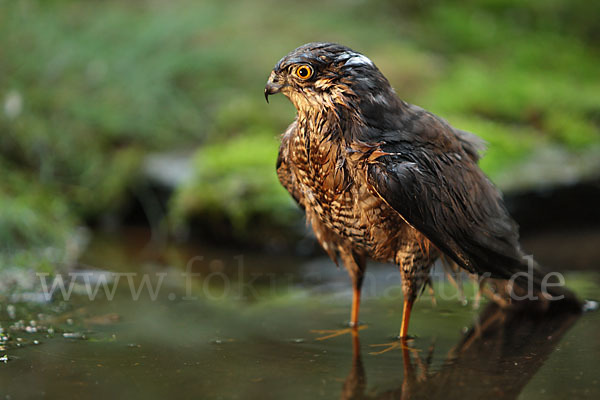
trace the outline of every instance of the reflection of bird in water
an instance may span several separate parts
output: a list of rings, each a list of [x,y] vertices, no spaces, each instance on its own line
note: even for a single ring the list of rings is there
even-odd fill
[[[400,267],[404,297],[403,318],[399,337],[406,338],[412,305],[429,278],[430,269],[435,260],[443,255],[466,271],[494,278],[507,279],[528,269],[518,242],[518,228],[507,212],[499,192],[477,166],[484,142],[474,135],[451,126],[444,120],[427,111],[399,99],[382,73],[367,57],[341,45],[326,43],[310,43],[296,49],[280,60],[272,71],[265,89],[265,96],[281,92],[291,100],[297,110],[297,116],[283,136],[277,163],[277,172],[281,182],[303,208],[320,244],[335,262],[340,258],[352,277],[354,293],[350,325],[357,326],[361,287],[367,258],[385,262],[393,261]],[[547,291],[552,295],[574,298],[567,290],[552,288]],[[539,293],[542,277],[536,271],[532,284]],[[520,273],[516,282],[527,288],[526,278]]]
[[[563,335],[574,323],[580,315],[563,308],[552,306],[547,311],[542,311],[538,308],[524,307],[508,310],[491,302],[480,314],[476,323],[449,353],[445,362],[438,371],[430,371],[433,346],[428,350],[428,356],[422,359],[416,349],[403,347],[404,375],[401,385],[396,389],[376,394],[366,394],[367,383],[365,370],[362,363],[358,333],[353,336],[353,358],[351,370],[343,385],[341,399],[457,399],[473,398],[516,399],[520,393],[553,351]]]

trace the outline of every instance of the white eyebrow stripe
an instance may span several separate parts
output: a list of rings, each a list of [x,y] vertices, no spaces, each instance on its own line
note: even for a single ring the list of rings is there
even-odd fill
[[[367,57],[361,54],[355,53],[346,61],[344,65],[347,66],[362,65],[366,65],[373,66],[373,62]]]

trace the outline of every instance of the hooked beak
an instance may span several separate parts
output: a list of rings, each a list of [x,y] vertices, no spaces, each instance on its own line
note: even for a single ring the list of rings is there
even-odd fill
[[[269,103],[269,95],[271,95],[279,93],[285,85],[275,82],[274,79],[275,78],[274,73],[272,73],[268,80],[264,90],[265,100],[266,98],[267,103]]]
[[[284,85],[276,84],[274,83],[269,81],[265,87],[264,92],[265,98],[268,104],[269,102],[269,95],[272,95],[280,92],[283,86]]]

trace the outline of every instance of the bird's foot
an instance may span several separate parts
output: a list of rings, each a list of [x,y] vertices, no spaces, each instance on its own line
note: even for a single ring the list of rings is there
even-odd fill
[[[329,339],[340,336],[346,334],[350,334],[354,332],[362,330],[367,328],[367,325],[360,325],[358,326],[352,326],[347,328],[328,330],[311,330],[311,333],[315,333],[323,336],[318,337],[314,340],[320,341]]]
[[[380,344],[373,344],[369,347],[386,347],[379,351],[370,352],[369,355],[378,355],[394,350],[398,349],[405,350],[409,350],[413,352],[417,352],[421,350],[419,350],[414,348],[409,345],[409,342],[412,342],[414,339],[410,337],[406,337],[402,338],[398,338],[392,342]]]

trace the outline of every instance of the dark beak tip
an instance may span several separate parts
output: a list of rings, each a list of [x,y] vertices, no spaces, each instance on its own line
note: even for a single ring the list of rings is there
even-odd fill
[[[269,80],[266,85],[264,91],[266,101],[269,103],[269,96],[275,94],[280,93],[284,85],[277,83],[273,82]]]

